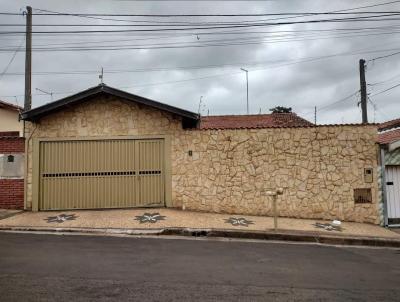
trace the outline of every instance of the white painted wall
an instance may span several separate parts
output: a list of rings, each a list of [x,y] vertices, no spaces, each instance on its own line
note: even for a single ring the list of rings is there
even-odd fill
[[[0,108],[0,132],[9,131],[19,131],[20,135],[21,136],[22,136],[23,130],[23,123],[22,121],[18,121],[18,112],[14,110],[4,109],[5,108]]]

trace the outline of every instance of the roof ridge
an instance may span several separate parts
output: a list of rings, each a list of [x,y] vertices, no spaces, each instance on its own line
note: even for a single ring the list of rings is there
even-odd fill
[[[15,109],[19,111],[19,110],[23,110],[23,108],[17,105],[4,101],[0,100],[0,105],[4,105],[5,106],[10,107],[10,109]]]
[[[289,112],[291,113],[272,113],[254,114],[233,114],[217,115],[213,115],[201,116],[201,118],[208,117],[246,117],[263,116],[280,115],[292,115],[299,116],[298,114],[294,112]]]

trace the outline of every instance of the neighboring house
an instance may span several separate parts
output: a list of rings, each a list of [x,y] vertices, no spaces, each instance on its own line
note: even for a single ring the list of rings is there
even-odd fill
[[[285,190],[278,200],[280,216],[319,219],[332,219],[376,223],[381,223],[377,170],[378,162],[376,151],[377,125],[328,125],[316,126],[293,113],[257,115],[201,117],[197,114],[122,91],[103,84],[23,113],[27,142],[27,176],[25,208],[35,210],[50,210],[141,207],[176,207],[189,210],[259,215],[272,215],[272,199],[264,192],[281,187]]]
[[[19,115],[23,108],[0,100],[0,208],[13,208],[22,209],[24,205],[24,171],[23,167],[24,159],[24,149],[25,151],[23,133],[23,122],[19,120]]]
[[[23,122],[19,120],[19,115],[22,110],[22,108],[18,106],[5,102],[0,100],[0,132],[17,131],[18,131],[20,136],[22,136],[23,132]]]
[[[24,163],[25,141],[23,137],[20,137],[18,131],[10,131],[8,132],[0,132],[0,208],[15,209],[24,209]]]
[[[381,166],[381,185],[384,208],[384,222],[386,226],[400,226],[400,119],[396,119],[380,124],[379,131],[378,142],[381,146],[380,151],[381,156],[380,160]]]

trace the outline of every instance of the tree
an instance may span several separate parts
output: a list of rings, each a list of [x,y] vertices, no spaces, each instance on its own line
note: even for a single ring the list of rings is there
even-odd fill
[[[292,108],[290,107],[276,106],[276,107],[269,109],[272,113],[290,113],[292,112]]]

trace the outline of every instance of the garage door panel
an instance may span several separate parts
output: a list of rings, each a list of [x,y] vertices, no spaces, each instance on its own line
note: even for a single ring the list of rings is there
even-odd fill
[[[130,140],[109,140],[107,141],[76,141],[54,142],[46,142],[41,144],[41,153],[46,155],[43,159],[41,166],[42,173],[67,173],[90,172],[106,172],[135,171],[135,154],[134,141]]]
[[[164,203],[164,194],[162,194],[163,190],[161,175],[155,175],[157,174],[151,175],[139,175],[140,194],[139,201],[141,205],[151,205],[160,204]]]
[[[62,177],[46,178],[42,180],[41,200],[40,209],[46,210],[55,209],[74,209],[119,208],[136,206],[134,185],[135,179],[131,176],[110,176],[106,177],[74,177],[68,178]]]
[[[141,205],[149,205],[164,204],[164,184],[163,180],[164,154],[164,146],[162,140],[139,140],[137,143],[137,148],[136,152],[139,154],[137,163],[138,169],[138,175],[139,193],[138,200]]]
[[[40,143],[40,169],[39,208],[43,210],[60,209],[77,209],[116,208],[157,205],[164,205],[164,140],[116,140],[48,141]]]

